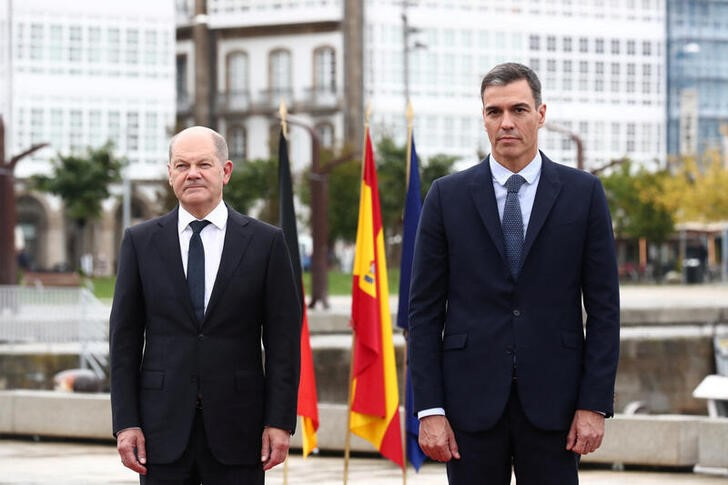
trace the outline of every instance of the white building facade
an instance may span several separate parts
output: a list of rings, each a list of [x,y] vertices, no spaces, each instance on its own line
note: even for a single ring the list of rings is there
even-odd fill
[[[527,64],[537,72],[542,82],[542,97],[547,106],[547,123],[577,135],[582,139],[585,150],[585,169],[595,169],[623,156],[651,166],[665,161],[665,5],[661,0],[592,0],[581,2],[569,0],[458,0],[443,2],[421,0],[408,2],[406,14],[411,29],[409,51],[409,91],[415,114],[414,124],[418,153],[425,158],[439,152],[462,157],[459,166],[470,166],[491,149],[482,125],[479,89],[483,75],[498,63],[512,61]],[[373,126],[403,142],[405,135],[403,9],[401,0],[366,0],[365,57],[365,98],[372,103]],[[540,146],[552,159],[568,165],[577,166],[575,143],[557,131],[542,129],[540,135]]]
[[[175,125],[174,4],[172,0],[157,1],[129,0],[121,2],[105,0],[0,0],[2,86],[0,106],[6,126],[6,153],[16,154],[36,143],[47,142],[51,145],[18,163],[15,174],[19,182],[18,217],[36,267],[47,268],[69,264],[68,233],[61,202],[53,197],[24,189],[23,181],[34,174],[48,173],[55,154],[84,154],[88,147],[97,148],[110,141],[115,155],[128,161],[125,176],[135,182],[134,211],[139,217],[151,215],[155,202],[155,190],[144,190],[142,185],[164,181],[166,177],[167,141]],[[104,203],[105,214],[95,230],[96,255],[104,263],[103,273],[111,270],[120,238],[120,197],[114,197]]]
[[[177,54],[178,120],[181,125],[200,123],[195,119],[193,105],[201,76],[196,76],[195,41],[192,29],[196,22],[205,22],[210,38],[210,58],[202,72],[211,92],[210,124],[227,138],[232,161],[276,158],[280,124],[277,118],[280,101],[284,101],[288,111],[293,118],[315,129],[324,148],[339,146],[343,141],[343,38],[341,27],[343,8],[343,0],[293,1],[236,0],[207,0],[205,17],[195,16],[194,0],[182,0],[177,3]],[[311,135],[298,125],[290,125],[289,140],[290,159],[294,170],[299,171],[311,164]]]

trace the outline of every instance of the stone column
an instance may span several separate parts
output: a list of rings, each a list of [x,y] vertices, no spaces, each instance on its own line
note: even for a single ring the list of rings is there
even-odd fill
[[[345,0],[344,17],[342,23],[342,28],[344,40],[344,83],[345,89],[344,98],[346,105],[344,109],[344,121],[345,139],[352,141],[354,153],[360,153],[363,148],[364,100],[364,76],[363,72],[364,60],[363,38],[364,32],[364,2],[359,0]]]

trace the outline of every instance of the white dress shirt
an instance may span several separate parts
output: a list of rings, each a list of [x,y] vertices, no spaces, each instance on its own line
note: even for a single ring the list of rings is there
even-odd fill
[[[536,155],[532,161],[518,173],[527,181],[522,185],[518,193],[519,202],[522,214],[524,229],[524,238],[526,234],[541,172],[542,160],[540,153],[537,151]],[[514,173],[496,161],[492,154],[489,157],[489,163],[492,176],[492,181],[500,220],[502,220],[507,193],[507,189],[505,184],[509,177]],[[418,419],[433,415],[445,415],[445,410],[442,408],[430,408],[418,412]]]
[[[220,264],[225,237],[228,214],[227,206],[222,201],[209,213],[203,218],[211,223],[203,228],[200,234],[205,256],[205,280],[204,307],[206,311]],[[189,224],[198,219],[187,211],[180,205],[178,215],[178,228],[181,254],[184,272],[186,277],[187,271],[189,245],[193,232]]]

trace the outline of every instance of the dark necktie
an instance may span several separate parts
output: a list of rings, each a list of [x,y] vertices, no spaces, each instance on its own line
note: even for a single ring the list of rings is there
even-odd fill
[[[525,180],[521,175],[514,174],[506,181],[507,195],[505,203],[502,224],[502,228],[504,236],[506,254],[512,276],[517,279],[521,266],[521,260],[524,235],[522,214],[518,197],[518,192]]]
[[[211,223],[207,220],[189,222],[193,232],[189,245],[187,272],[187,281],[190,292],[191,300],[195,314],[199,322],[202,322],[204,315],[205,275],[205,258],[203,245],[201,240],[200,233],[204,227]]]

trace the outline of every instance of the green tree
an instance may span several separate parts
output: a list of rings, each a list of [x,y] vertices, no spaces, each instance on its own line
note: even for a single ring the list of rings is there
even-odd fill
[[[329,246],[339,239],[349,242],[355,242],[358,219],[358,208],[360,195],[361,173],[361,160],[355,160],[336,166],[329,175],[329,202],[328,213],[329,235]]]
[[[89,222],[93,223],[98,220],[102,212],[102,202],[110,196],[109,187],[112,183],[121,181],[121,172],[124,162],[113,155],[111,144],[107,144],[99,148],[88,148],[85,156],[75,155],[64,156],[58,155],[56,159],[52,161],[51,175],[36,175],[31,178],[31,186],[40,190],[57,195],[64,201],[65,213],[74,223],[73,247],[74,267],[84,252],[84,233]]]
[[[386,238],[401,234],[401,221],[405,194],[406,172],[406,147],[397,145],[392,138],[384,137],[377,143],[375,156],[383,223]],[[355,242],[357,228],[362,170],[361,160],[356,160],[335,166],[328,177],[329,193],[328,221],[329,225],[329,246],[339,239],[349,242]],[[425,164],[420,164],[422,192],[424,197],[433,180],[451,172],[456,158],[448,155],[435,155]],[[310,205],[310,193],[308,181],[310,176],[310,170],[306,170],[299,185],[302,202]],[[340,155],[328,150],[321,150],[321,162],[323,166]]]
[[[632,161],[625,159],[614,172],[601,178],[606,193],[615,231],[618,237],[627,238],[645,238],[653,242],[661,242],[667,239],[674,230],[674,213],[671,207],[665,205],[663,195],[671,174],[665,171],[650,172],[643,168],[635,170]]]
[[[705,152],[700,162],[693,157],[684,157],[680,159],[674,172],[666,181],[664,190],[661,196],[661,202],[675,212],[676,222],[716,222],[725,220],[728,213],[728,172],[719,153],[714,151]]]
[[[278,225],[278,161],[274,159],[257,159],[236,163],[229,182],[223,191],[224,200],[233,208],[242,213],[250,213],[256,204],[263,203],[256,218]]]
[[[428,159],[426,164],[420,168],[421,174],[421,188],[423,201],[432,184],[436,179],[451,173],[455,163],[459,157],[443,154],[436,154]]]

